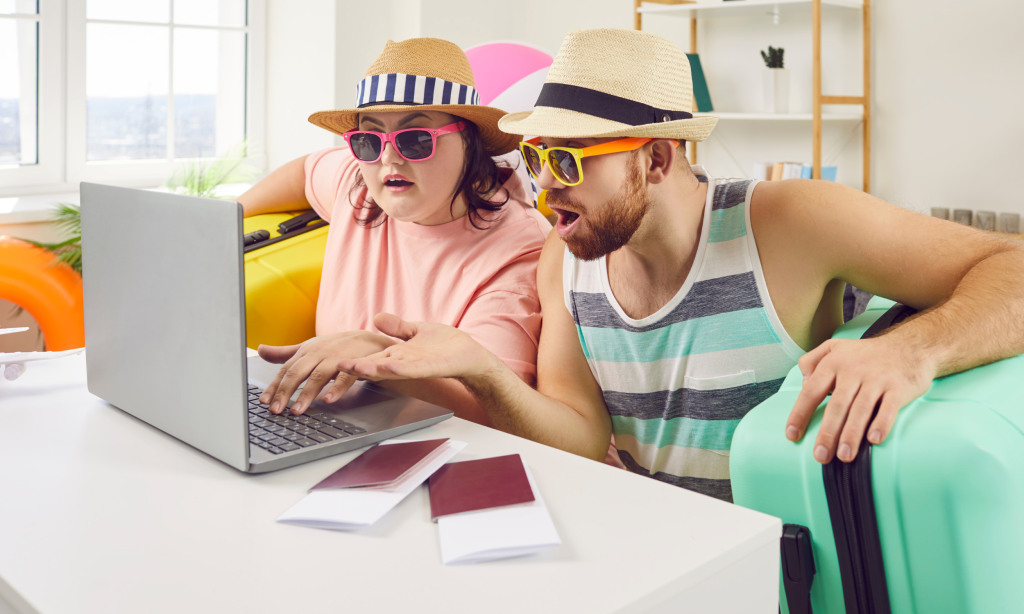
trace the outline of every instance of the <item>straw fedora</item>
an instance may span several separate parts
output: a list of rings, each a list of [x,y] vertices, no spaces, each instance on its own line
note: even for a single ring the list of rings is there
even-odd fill
[[[550,69],[534,110],[506,115],[498,123],[505,132],[559,138],[613,137],[646,137],[704,141],[719,119],[711,116],[692,117],[692,83],[688,58],[681,50],[665,38],[646,32],[621,29],[580,29],[568,33]]]
[[[498,120],[507,113],[497,108],[480,105],[472,69],[466,54],[456,45],[448,41],[432,38],[415,38],[397,43],[389,40],[381,54],[366,72],[363,80],[356,86],[356,108],[314,112],[307,121],[339,135],[356,128],[360,112],[410,111],[410,106],[416,106],[417,110],[442,111],[470,121],[477,125],[488,153],[494,156],[505,154],[515,149],[522,136],[498,130]]]

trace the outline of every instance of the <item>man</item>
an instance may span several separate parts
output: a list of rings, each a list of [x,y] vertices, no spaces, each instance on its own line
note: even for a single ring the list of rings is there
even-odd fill
[[[974,230],[905,211],[853,189],[823,181],[760,182],[715,179],[685,162],[683,141],[703,141],[714,126],[715,118],[692,118],[689,67],[685,54],[663,38],[647,33],[622,30],[577,30],[567,35],[534,111],[506,116],[499,125],[506,132],[544,135],[522,150],[559,221],[543,248],[537,279],[544,320],[539,349],[537,389],[531,388],[469,336],[443,325],[405,322],[395,315],[379,314],[374,323],[384,333],[407,341],[364,359],[339,361],[340,370],[367,379],[457,377],[480,401],[495,427],[594,459],[603,458],[613,432],[624,464],[632,471],[731,501],[727,461],[733,430],[743,414],[776,391],[789,368],[799,363],[805,383],[782,436],[799,441],[818,405],[831,393],[814,449],[817,461],[852,460],[863,436],[878,444],[888,435],[899,409],[926,391],[934,378],[1024,352],[1024,248]],[[829,339],[842,320],[842,297],[846,282],[923,311],[882,336],[868,340],[836,341]]]

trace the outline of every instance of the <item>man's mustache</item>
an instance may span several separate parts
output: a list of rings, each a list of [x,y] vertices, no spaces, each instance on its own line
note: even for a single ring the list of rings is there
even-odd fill
[[[573,199],[567,195],[562,194],[560,190],[549,190],[547,194],[545,203],[549,206],[573,212],[579,214],[584,213],[586,209],[582,203],[577,200]]]

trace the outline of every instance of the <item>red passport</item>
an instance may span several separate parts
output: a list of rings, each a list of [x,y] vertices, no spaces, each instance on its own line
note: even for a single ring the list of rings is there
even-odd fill
[[[429,478],[429,488],[432,519],[457,513],[501,507],[531,502],[535,500],[521,457],[517,454],[505,456],[446,464]]]
[[[310,490],[333,488],[349,488],[384,485],[400,479],[425,458],[446,442],[448,438],[425,441],[407,442],[374,446],[355,459],[314,486]]]

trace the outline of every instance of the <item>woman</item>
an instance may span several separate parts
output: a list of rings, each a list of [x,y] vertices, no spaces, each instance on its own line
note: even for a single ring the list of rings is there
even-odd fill
[[[348,146],[319,151],[283,165],[239,198],[246,216],[311,206],[330,224],[316,317],[317,337],[298,346],[258,348],[263,359],[286,364],[261,399],[276,414],[286,409],[289,397],[304,380],[306,384],[290,411],[300,415],[337,374],[337,361],[376,353],[398,342],[378,332],[372,318],[380,312],[411,314],[410,319],[443,323],[460,328],[497,354],[524,380],[533,381],[541,317],[536,288],[536,265],[550,225],[528,202],[523,185],[512,170],[498,166],[492,157],[515,150],[520,137],[498,131],[497,122],[506,112],[479,105],[471,67],[463,51],[448,41],[421,38],[388,44],[357,87],[357,108],[315,113],[309,121],[344,137]],[[451,409],[460,417],[487,424],[486,415],[465,388],[454,379],[396,382],[391,389]],[[341,375],[327,388],[322,399],[328,403],[341,397],[353,381]]]

